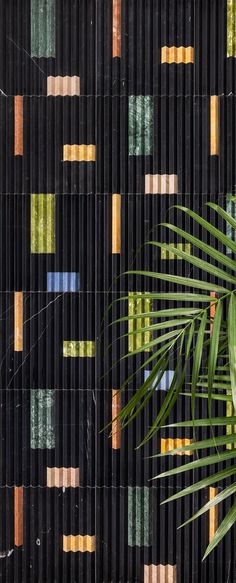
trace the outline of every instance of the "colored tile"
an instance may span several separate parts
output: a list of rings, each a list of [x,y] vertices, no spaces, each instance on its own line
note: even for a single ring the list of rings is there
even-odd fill
[[[229,200],[226,200],[226,211],[232,218],[236,220],[236,204]],[[227,221],[226,223],[226,234],[232,241],[236,243],[236,231]],[[226,250],[227,254],[232,254],[232,250],[231,249],[227,247]]]
[[[184,46],[177,47],[173,46],[171,47],[165,46],[161,48],[161,63],[165,63],[169,64],[173,63],[178,64],[185,64],[194,63],[194,48],[190,46],[188,47],[182,47]]]
[[[55,214],[56,198],[54,194],[31,194],[31,253],[55,253],[56,249],[55,232]]]
[[[183,438],[182,439],[178,438],[174,438],[174,439],[170,438],[164,439],[166,438],[161,438],[161,450],[160,448],[161,453],[167,453],[172,450],[190,445],[192,444],[192,440],[191,439]],[[190,449],[185,451],[176,453],[170,455],[184,455],[189,456],[193,455],[193,453]]]
[[[165,371],[158,385],[155,390],[159,390],[168,391],[169,389],[174,376],[174,371],[172,370],[169,370]],[[153,371],[149,370],[144,370],[144,381],[146,380],[151,373]],[[155,381],[153,381],[152,386],[152,388],[155,384]]]
[[[219,101],[219,97],[217,96],[211,96],[210,99],[210,155],[214,155],[218,156],[219,154]]]
[[[170,252],[166,249],[161,249],[161,259],[164,260],[182,260],[182,257],[179,257],[172,252]],[[170,245],[174,247],[178,250],[182,251],[190,255],[191,253],[191,244],[187,244],[179,243],[178,244],[174,243],[170,243]]]
[[[152,155],[153,151],[153,130],[154,116],[153,97],[151,96],[137,95],[139,96],[131,95],[129,98],[129,111],[128,124],[129,146],[129,155],[139,156],[140,155],[146,155],[144,156]]]
[[[93,341],[63,341],[63,356],[66,357],[94,357],[95,355],[95,342]]]
[[[51,468],[47,467],[47,487],[52,488],[50,487],[55,487],[59,488],[66,487],[64,488],[73,487],[71,488],[79,487],[80,483],[79,476],[79,468],[52,467]]]
[[[56,76],[54,77],[50,75],[47,79],[47,96],[80,96],[80,77],[76,76]]]
[[[217,505],[209,509],[209,543],[210,543],[214,536],[218,527],[218,505]],[[210,486],[209,491],[209,500],[212,500],[218,493],[218,489]]]
[[[14,98],[14,155],[17,156],[23,156],[23,96],[17,94]]]
[[[90,553],[95,551],[96,547],[96,537],[94,536],[84,535],[86,536],[79,535],[73,536],[75,535],[68,535],[70,536],[63,535],[63,551],[66,552],[88,552]]]
[[[233,404],[231,401],[227,401],[226,404],[226,415],[227,417],[231,417],[234,415],[234,411]],[[229,435],[235,435],[236,433],[236,425],[227,425],[226,428],[226,434]],[[236,442],[234,442],[226,444],[226,449],[230,450],[235,449],[236,449]],[[231,391],[230,391],[226,393],[231,395]]]
[[[19,352],[23,351],[23,292],[15,292],[14,295],[14,351]]]
[[[75,292],[79,291],[80,287],[80,277],[78,272],[47,272],[47,292]]]
[[[150,488],[146,487],[135,487],[128,487],[128,546],[151,546],[151,501]]]
[[[14,487],[14,542],[15,546],[19,547],[23,546],[23,512],[24,496],[23,487]]]
[[[178,194],[178,176],[175,174],[167,175],[169,174],[145,174],[145,194]]]
[[[210,306],[210,334],[212,334],[213,322],[215,316],[216,310],[216,303],[214,302],[212,302]],[[216,292],[210,292],[210,296],[213,298],[216,298]]]
[[[116,390],[112,390],[112,422],[113,420],[112,429],[112,449],[116,449],[114,450],[120,449],[121,441],[121,423],[119,419],[116,419],[121,410],[121,395],[120,391]]]
[[[112,57],[121,57],[121,0],[113,0],[112,22]]]
[[[142,332],[142,329],[150,325],[151,321],[150,317],[143,317],[142,314],[146,313],[150,313],[152,309],[152,303],[150,299],[146,298],[144,293],[140,292],[129,292],[128,313],[129,316],[134,316],[141,315],[139,317],[129,320],[128,325],[129,338],[128,339],[129,351],[131,352],[140,348],[145,344],[151,343],[152,339],[152,332],[148,331]],[[144,351],[150,351],[150,347]]]
[[[53,449],[55,446],[55,421],[54,417],[55,395],[54,390],[48,389],[36,389],[31,391],[31,413],[30,417],[31,427],[31,449]]]
[[[120,254],[121,250],[121,195],[119,194],[113,194],[112,197],[112,254]]]
[[[227,57],[236,57],[236,0],[227,0]]]
[[[56,5],[55,0],[31,0],[31,57],[36,57],[38,58],[43,57],[47,58],[52,57],[56,57]]]
[[[96,160],[96,146],[92,144],[87,145],[85,144],[77,145],[79,144],[73,144],[71,145],[64,145],[63,148],[63,161],[66,162],[66,161],[73,162],[95,162]]]
[[[172,565],[168,564],[164,565],[161,564],[157,565],[152,564],[150,565],[144,565],[144,583],[177,583],[177,572],[176,565]]]

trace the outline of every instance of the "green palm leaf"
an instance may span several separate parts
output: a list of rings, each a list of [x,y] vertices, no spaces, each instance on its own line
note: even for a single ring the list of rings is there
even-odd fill
[[[235,411],[236,409],[236,298],[234,293],[232,293],[230,299],[229,303],[228,318],[228,342],[229,356],[230,374],[231,382],[232,398]]]
[[[129,343],[130,351],[122,356],[120,360],[144,355],[148,351],[153,353],[134,370],[122,384],[121,389],[125,388],[144,367],[152,363],[152,369],[146,379],[129,400],[118,415],[122,427],[126,427],[147,406],[170,363],[174,373],[173,378],[154,421],[139,446],[143,445],[163,427],[177,429],[191,428],[199,434],[202,428],[211,428],[211,437],[197,440],[194,432],[194,441],[188,445],[172,449],[164,454],[156,453],[152,458],[189,452],[193,454],[208,449],[207,455],[161,473],[157,478],[164,478],[225,463],[235,458],[235,450],[228,451],[228,447],[236,444],[236,417],[233,413],[236,409],[236,276],[236,262],[226,254],[228,248],[236,255],[236,243],[219,229],[190,209],[180,205],[174,206],[200,226],[203,232],[209,233],[214,240],[212,244],[205,243],[203,235],[201,239],[170,223],[162,223],[168,230],[192,245],[192,253],[188,254],[171,243],[150,241],[145,244],[167,251],[184,262],[200,270],[201,275],[200,279],[144,270],[127,270],[124,275],[139,276],[180,287],[180,292],[138,292],[139,299],[178,303],[177,307],[148,309],[140,314],[126,314],[114,320],[110,325],[120,325],[127,323],[133,326],[115,340],[133,337],[143,334],[145,338],[150,338],[149,333],[157,333],[158,337],[143,343],[137,348]],[[215,466],[210,475],[175,493],[162,503],[170,502],[236,475],[236,464],[231,467],[224,467],[215,472]],[[191,398],[191,419],[165,425],[179,395]],[[206,551],[205,556],[215,547],[236,520],[236,505],[234,505],[221,523]],[[226,487],[185,522],[182,526],[192,521],[236,492],[236,483]],[[236,220],[217,204],[209,202],[208,206],[236,230]],[[197,399],[208,399],[208,419],[195,418],[195,407]],[[213,401],[227,405],[227,413],[220,416],[211,417],[211,406]],[[137,298],[137,291],[120,297],[108,306],[108,311],[117,303]],[[226,434],[218,435],[216,430],[221,427],[225,427]],[[213,317],[210,308],[215,303],[215,312]],[[217,298],[212,297],[208,292],[217,292]],[[221,316],[228,310],[226,322]],[[232,202],[236,204],[236,197],[229,197]],[[199,251],[210,259],[201,258]],[[191,379],[185,378],[191,369]],[[140,315],[144,325],[139,326]],[[223,251],[218,250],[219,244],[223,247]],[[217,283],[209,282],[210,277]],[[215,427],[216,435],[212,434]]]
[[[225,517],[216,532],[213,538],[208,546],[204,555],[203,560],[206,558],[219,543],[230,529],[232,527],[236,520],[236,503],[234,503],[230,510]]]

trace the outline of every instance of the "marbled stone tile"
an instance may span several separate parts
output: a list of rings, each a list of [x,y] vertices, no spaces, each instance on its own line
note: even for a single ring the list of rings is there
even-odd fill
[[[146,155],[144,156],[152,155],[153,151],[153,119],[154,115],[153,100],[152,96],[137,95],[139,96],[131,95],[129,98],[129,117],[128,124],[129,146],[129,155],[139,156],[140,155]]]

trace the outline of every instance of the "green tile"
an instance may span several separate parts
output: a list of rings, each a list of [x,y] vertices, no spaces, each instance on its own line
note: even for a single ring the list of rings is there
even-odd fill
[[[31,419],[30,423],[31,431],[31,448],[34,449],[53,449],[55,446],[55,426],[54,413],[55,395],[54,390],[48,389],[36,389],[31,391],[31,405],[30,409],[31,413],[30,417]]]
[[[166,249],[162,248],[164,249],[161,249],[161,259],[166,260],[182,260],[182,258],[176,255],[172,252],[170,252]],[[182,251],[190,255],[191,253],[191,244],[175,243],[171,243],[169,244],[177,249],[177,250]]]
[[[140,95],[138,96],[131,95],[129,98],[128,132],[129,138],[129,155],[139,156],[140,155],[152,155],[153,151],[153,97]]]
[[[140,317],[129,320],[128,326],[129,336],[128,342],[129,352],[140,349],[144,344],[149,344],[152,340],[152,333],[148,331],[142,331],[143,328],[150,326],[151,322],[150,317],[143,317],[142,314],[147,313],[152,311],[152,301],[145,297],[145,293],[139,292],[129,292],[128,311],[128,316],[139,315],[140,313]],[[150,351],[150,349],[146,349],[145,351]]]
[[[227,0],[227,57],[236,57],[236,4],[236,0]]]
[[[94,357],[95,355],[95,342],[93,341],[63,341],[63,356],[66,357]]]
[[[55,212],[56,198],[55,194],[31,194],[31,253],[55,253],[56,249],[55,234]]]
[[[47,58],[52,57],[56,57],[56,11],[55,0],[31,0],[31,56],[39,58],[42,57]]]
[[[151,505],[150,488],[146,487],[128,487],[128,546],[151,546]]]

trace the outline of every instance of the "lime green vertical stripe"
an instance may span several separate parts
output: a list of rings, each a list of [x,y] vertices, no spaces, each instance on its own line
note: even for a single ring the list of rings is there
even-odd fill
[[[128,348],[129,352],[132,352],[134,349],[134,337],[132,333],[133,333],[134,329],[134,324],[135,320],[133,319],[132,319],[128,321],[128,330],[129,334],[128,341]],[[128,305],[128,312],[129,316],[133,316],[135,312],[135,299],[133,298],[129,298]]]
[[[236,57],[236,39],[235,35],[236,29],[236,0],[227,0],[227,57]]]
[[[230,417],[233,416],[233,406],[232,402],[228,401],[227,400],[226,409],[226,416]],[[229,425],[226,427],[226,431],[227,435],[229,435],[236,434],[236,425]],[[226,445],[227,450],[228,449],[231,449],[236,448],[236,444],[230,443]]]
[[[55,209],[56,199],[54,194],[31,194],[31,253],[55,253]]]
[[[130,292],[129,305],[128,312],[129,316],[141,316],[134,319],[129,320],[128,325],[129,336],[128,345],[129,352],[140,349],[145,344],[151,342],[152,338],[152,333],[148,331],[144,332],[142,331],[144,327],[150,326],[151,320],[149,317],[145,318],[141,317],[143,313],[151,311],[151,300],[145,298],[145,293],[141,292]],[[149,350],[147,348],[147,353]]]
[[[142,317],[135,319],[136,327],[135,326],[137,334],[135,335],[136,347],[137,350],[141,348],[144,342],[143,341],[143,335],[142,331],[143,325],[143,321]],[[137,292],[136,307],[136,314],[141,316],[143,312],[143,301],[141,297],[139,297],[139,292]]]
[[[47,58],[52,57],[56,57],[56,9],[55,0],[31,0],[31,56],[39,58],[42,57]]]
[[[151,301],[150,299],[145,299],[144,302],[144,313],[151,312],[152,308]],[[152,333],[147,331],[147,332],[144,333],[144,340],[145,344],[150,343],[152,339]],[[146,317],[144,320],[144,327],[146,327],[150,325],[151,321],[149,317]]]

